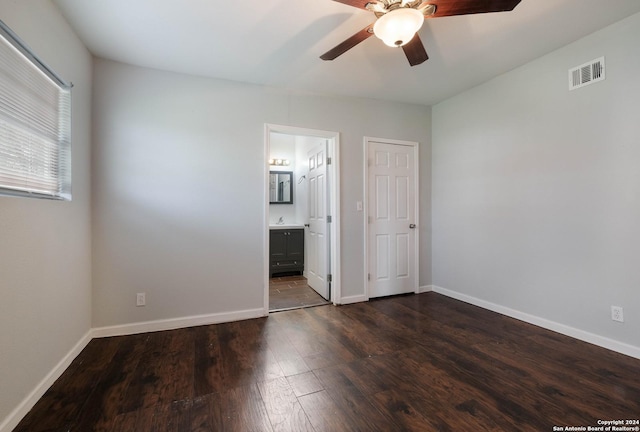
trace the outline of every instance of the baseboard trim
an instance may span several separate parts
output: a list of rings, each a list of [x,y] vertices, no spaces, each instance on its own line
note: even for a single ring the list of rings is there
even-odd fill
[[[257,318],[266,316],[263,308],[222,313],[199,315],[187,317],[141,322],[121,325],[93,328],[93,338],[100,338],[116,336],[120,336],[159,331],[172,330],[182,328],[223,323],[228,322]]]
[[[341,297],[341,302],[338,304],[344,305],[368,301],[368,298],[364,295],[358,295],[354,296]]]
[[[417,291],[415,292],[418,294],[422,293],[431,292],[434,290],[434,286],[432,285],[427,285],[423,286],[419,286]]]
[[[58,378],[60,377],[73,361],[87,345],[92,340],[92,332],[90,329],[58,363],[38,384],[31,392],[0,424],[0,432],[11,432],[29,412],[38,401]]]
[[[605,337],[536,316],[487,301],[461,293],[433,285],[433,291],[440,294],[486,309],[559,333],[572,337],[576,339],[636,358],[640,360],[640,347],[634,346]]]

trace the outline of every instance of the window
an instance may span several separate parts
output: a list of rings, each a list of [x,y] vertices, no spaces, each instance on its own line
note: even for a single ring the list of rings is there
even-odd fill
[[[56,199],[71,200],[71,85],[66,83],[34,55],[28,47],[0,20],[0,194],[28,196]]]

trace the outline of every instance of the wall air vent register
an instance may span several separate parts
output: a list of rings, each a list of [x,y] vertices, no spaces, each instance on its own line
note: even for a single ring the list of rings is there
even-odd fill
[[[605,66],[604,57],[599,58],[569,70],[569,90],[574,90],[594,83],[605,79]]]

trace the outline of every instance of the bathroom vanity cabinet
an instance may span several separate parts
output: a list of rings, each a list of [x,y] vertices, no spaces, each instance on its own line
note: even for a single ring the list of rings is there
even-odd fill
[[[277,273],[290,272],[298,272],[302,273],[304,269],[304,229],[300,228],[296,229],[270,229],[270,257],[269,278]]]

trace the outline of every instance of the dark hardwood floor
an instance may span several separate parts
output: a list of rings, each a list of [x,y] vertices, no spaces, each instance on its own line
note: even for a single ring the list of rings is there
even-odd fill
[[[307,285],[307,279],[303,276],[296,275],[290,276],[273,277],[269,281],[269,311],[277,311],[331,304]]]
[[[554,426],[597,426],[597,420],[634,419],[640,418],[640,361],[435,294],[427,293],[338,307],[331,306],[280,312],[261,319],[137,335],[93,340],[18,426],[16,431],[176,431],[481,431],[552,431]]]

